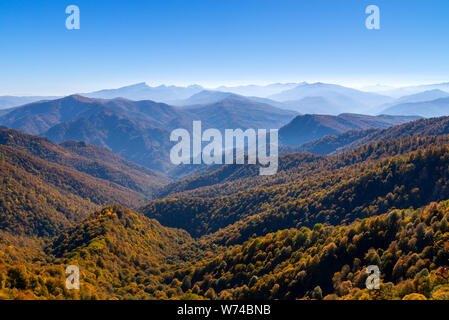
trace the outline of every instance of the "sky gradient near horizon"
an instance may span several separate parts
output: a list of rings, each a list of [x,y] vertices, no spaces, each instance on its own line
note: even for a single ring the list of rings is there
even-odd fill
[[[445,0],[187,0],[130,0],[126,1],[106,0],[20,0],[14,1],[0,0],[0,95],[59,95],[118,87],[144,81],[151,85],[167,84],[186,85],[195,83],[208,87],[253,83],[264,84],[275,82],[330,82],[357,87],[376,84],[401,85],[449,81],[449,1]],[[371,4],[379,5],[381,15],[381,30],[368,30],[365,26],[365,8]],[[81,30],[67,30],[65,7],[73,4],[79,6],[81,15]]]

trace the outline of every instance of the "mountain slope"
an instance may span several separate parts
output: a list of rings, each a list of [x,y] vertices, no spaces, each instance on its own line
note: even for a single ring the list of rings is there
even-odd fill
[[[431,101],[442,98],[446,98],[449,97],[449,93],[448,92],[437,89],[432,89],[434,90],[430,90],[410,95],[404,96],[400,98],[395,101],[395,104],[406,103],[411,103],[420,102]]]
[[[317,139],[312,140],[296,146],[284,146],[280,148],[280,153],[311,153],[321,155],[331,154],[353,143],[358,140],[362,139],[368,135],[379,130],[380,129],[370,128],[363,130],[352,130],[345,132],[341,134],[335,134],[327,135]]]
[[[356,129],[379,128],[386,128],[397,124],[411,121],[417,119],[417,117],[395,117],[382,115],[380,116],[371,116],[355,114],[341,114],[337,116],[325,115],[311,115],[307,114],[298,116],[279,130],[279,138],[282,145],[294,146],[320,138],[327,135],[332,135],[339,134]]]
[[[277,174],[270,176],[258,176],[258,165],[225,165],[208,172],[166,185],[157,193],[158,197],[172,196],[177,197],[190,196],[203,197],[232,194],[255,186],[266,187],[301,179],[310,175],[311,170],[334,170],[343,166],[411,152],[426,147],[445,144],[449,130],[448,123],[449,117],[429,119],[423,119],[387,128],[382,130],[378,129],[356,130],[347,132],[340,135],[329,135],[295,147],[280,147],[279,168]],[[329,157],[322,157],[326,154],[333,155]]]
[[[206,187],[203,191],[201,187],[184,193],[175,194],[176,198],[170,198],[153,201],[141,209],[143,213],[160,221],[166,226],[186,228],[194,237],[217,232],[212,238],[221,243],[240,243],[254,234],[261,235],[280,229],[304,225],[309,226],[318,223],[338,224],[351,222],[356,218],[363,218],[380,213],[386,208],[399,207],[405,208],[422,206],[431,201],[440,201],[449,197],[446,189],[447,179],[448,143],[447,136],[442,137],[429,137],[424,139],[408,138],[375,143],[341,155],[324,158],[300,165],[292,159],[292,165],[266,181],[256,176]],[[280,163],[292,157],[293,155],[281,156]],[[404,157],[410,150],[415,152]],[[204,199],[196,198],[203,193]]]
[[[52,141],[58,143],[70,140],[82,141],[98,146],[106,148],[119,155],[140,165],[166,173],[174,168],[169,159],[169,152],[174,143],[170,141],[170,134],[172,130],[179,128],[191,129],[193,120],[199,120],[203,122],[203,129],[216,128],[222,130],[226,129],[247,128],[264,129],[278,128],[292,119],[296,113],[273,107],[267,104],[255,102],[244,98],[227,98],[214,104],[183,108],[172,107],[166,104],[149,101],[132,101],[124,99],[104,100],[87,98],[79,96],[71,96],[62,99],[23,106],[14,110],[0,118],[1,124],[30,133],[44,135]]]
[[[12,147],[18,150],[22,150],[42,159],[48,161],[86,173],[94,177],[106,180],[141,193],[148,194],[166,180],[161,175],[157,174],[146,168],[133,163],[122,158],[103,148],[89,145],[83,142],[77,142],[71,141],[58,145],[52,143],[45,138],[29,135],[16,130],[6,129],[0,129],[0,144]]]
[[[52,127],[59,124],[102,115],[116,116],[121,119],[131,119],[141,125],[144,123],[147,127],[164,127],[168,125],[175,126],[184,124],[181,117],[176,109],[168,105],[151,101],[133,101],[122,99],[105,100],[101,99],[92,99],[77,95],[73,95],[59,99],[29,104],[15,109],[9,113],[0,118],[0,123],[5,126],[23,131],[32,134],[41,134],[47,131]]]
[[[78,221],[87,216],[89,212],[96,209],[96,204],[76,194],[48,183],[48,181],[30,173],[26,169],[18,168],[4,159],[8,158],[8,153],[13,151],[0,145],[1,155],[0,178],[2,182],[0,189],[0,224],[1,230],[16,234],[43,237],[51,237],[75,221]]]
[[[348,226],[326,227],[318,224],[311,229],[307,228],[282,230],[252,240],[228,250],[211,261],[205,261],[184,272],[173,273],[173,277],[166,280],[176,283],[172,278],[180,282],[188,277],[190,285],[185,289],[198,295],[223,299],[305,299],[348,300],[409,299],[417,296],[423,299],[445,300],[449,298],[449,283],[445,269],[449,255],[448,236],[449,202],[433,203],[424,208],[416,210],[392,210],[386,214],[356,222]],[[370,290],[366,288],[367,270],[368,265],[377,265],[381,271],[380,290]]]
[[[403,137],[422,137],[436,135],[444,135],[449,134],[449,117],[438,117],[440,118],[422,119],[385,129],[372,132],[366,135],[362,134],[360,138],[338,149],[333,152],[341,152],[353,149],[356,147],[375,141],[380,141]]]
[[[96,212],[75,226],[66,230],[51,243],[47,250],[57,257],[69,256],[72,260],[76,254],[83,256],[82,251],[100,255],[106,264],[112,267],[116,263],[123,265],[131,266],[130,252],[135,255],[134,259],[140,262],[140,268],[152,268],[163,259],[176,253],[176,248],[191,240],[189,236],[185,231],[166,228],[162,226],[155,220],[149,219],[125,207],[118,205],[110,205]]]
[[[408,299],[418,294],[429,299],[442,299],[448,291],[448,280],[442,274],[448,258],[448,202],[429,203],[449,198],[449,136],[431,136],[423,138],[408,137],[376,142],[342,154],[331,156],[316,156],[308,154],[281,155],[279,174],[269,177],[257,177],[257,166],[226,166],[211,174],[211,178],[224,183],[211,186],[211,192],[204,198],[195,197],[199,188],[179,193],[175,197],[154,201],[143,208],[142,212],[158,219],[165,225],[183,226],[193,235],[203,237],[194,242],[185,231],[171,229],[118,205],[109,206],[88,216],[85,220],[61,224],[52,241],[47,243],[0,231],[0,298],[97,299],[205,298],[240,299],[310,299],[368,299],[385,298]],[[382,280],[381,289],[374,294],[365,289],[366,266],[374,264],[381,268]],[[82,271],[81,290],[66,290],[64,268],[68,265],[78,265]],[[25,159],[13,158],[2,149],[7,166],[24,166]],[[39,196],[51,194],[51,190],[37,190]],[[37,216],[30,216],[30,221],[44,221]],[[14,202],[16,198],[22,203],[20,196],[0,203]],[[227,245],[226,252],[214,244]],[[8,228],[8,232],[22,234],[16,229]],[[191,184],[185,184],[182,188],[196,188]],[[46,226],[55,226],[53,221]]]
[[[190,245],[191,239],[185,231],[166,228],[158,223],[119,205],[111,205],[95,212],[72,227],[65,229],[50,243],[44,244],[22,237],[14,236],[0,231],[0,275],[0,297],[10,299],[130,299],[169,298],[173,293],[163,283],[161,274],[166,270],[187,266],[179,257],[180,250],[187,254],[190,250],[181,248]],[[68,290],[65,285],[66,281],[65,269],[69,265],[77,265],[81,271],[80,282],[80,290]],[[191,255],[190,259],[199,259]]]
[[[237,128],[246,129],[250,128],[257,129],[276,129],[289,122],[296,114],[295,112],[276,108],[268,104],[255,102],[245,98],[231,96],[212,104],[187,107],[183,110],[191,115],[191,119],[201,120],[205,127],[210,128],[215,128],[220,130]]]
[[[445,83],[441,83],[424,85],[410,86],[393,89],[395,88],[393,88],[382,90],[381,94],[384,94],[389,96],[398,98],[409,95],[418,94],[422,92],[434,90],[440,90],[449,93],[449,83],[447,82]]]
[[[397,125],[384,129],[376,129],[356,130],[350,131],[337,135],[328,135],[297,146],[284,148],[282,152],[309,152],[317,154],[333,154],[342,152],[353,149],[359,146],[368,144],[375,141],[383,141],[401,137],[407,137],[411,136],[420,137],[435,135],[444,135],[449,134],[449,127],[448,125],[449,117],[439,117],[441,118],[422,119],[405,123],[401,125]]]
[[[102,205],[110,203],[119,203],[132,207],[137,207],[146,196],[143,192],[148,192],[157,187],[158,178],[143,173],[123,166],[112,165],[106,162],[94,161],[69,152],[61,147],[53,144],[44,138],[31,136],[12,130],[0,129],[0,177],[2,184],[0,195],[0,224],[3,230],[32,236],[49,237],[54,235],[63,228],[83,218],[90,212]]]
[[[247,96],[252,96],[264,98],[267,98],[268,96],[276,94],[286,90],[292,89],[300,84],[296,83],[273,83],[265,86],[261,85],[246,85],[230,87],[228,86],[221,86],[215,89],[215,90],[219,91],[228,92],[240,95]]]
[[[47,130],[51,127],[63,121],[69,121],[93,112],[98,107],[100,107],[100,103],[80,96],[70,96],[61,99],[46,101],[35,102],[15,109],[0,118],[0,124],[32,134],[39,134]]]

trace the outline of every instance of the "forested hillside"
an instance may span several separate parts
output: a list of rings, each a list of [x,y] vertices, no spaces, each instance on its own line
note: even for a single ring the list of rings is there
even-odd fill
[[[438,201],[449,198],[447,181],[449,158],[449,147],[443,146],[426,148],[403,156],[397,156],[376,161],[366,162],[330,170],[324,168],[313,173],[309,171],[301,179],[271,187],[255,187],[227,196],[206,199],[186,198],[165,199],[152,202],[142,209],[143,213],[160,221],[167,226],[184,228],[196,236],[212,233],[227,226],[216,235],[220,243],[240,243],[255,235],[261,235],[281,229],[293,227],[312,226],[316,223],[328,223],[333,225],[350,222],[358,218],[363,218],[378,214],[392,208],[418,207],[433,201]]]
[[[60,146],[52,144],[44,138],[28,135],[14,130],[0,129],[0,177],[2,181],[0,192],[0,227],[4,230],[20,234],[43,237],[53,236],[64,228],[82,219],[99,207],[112,203],[118,203],[131,207],[138,207],[160,183],[162,178],[157,175],[152,175],[151,170],[144,171],[134,164],[127,166],[127,162],[120,163],[120,157],[105,157],[105,161],[80,156]]]
[[[356,114],[346,114],[336,116],[316,114],[309,114],[301,115],[296,117],[286,125],[279,129],[279,137],[281,145],[294,146],[311,141],[327,135],[337,134],[341,134],[348,131],[359,129],[377,128],[382,129],[395,125],[404,123],[419,119],[419,117],[387,116],[383,115],[379,116],[371,116]]]
[[[0,129],[0,170],[2,182],[0,205],[0,298],[9,299],[351,299],[449,299],[448,269],[449,247],[449,135],[444,135],[447,118],[426,120],[429,128],[419,121],[374,132],[380,139],[334,155],[316,155],[309,153],[291,153],[280,156],[278,173],[272,176],[258,176],[258,165],[225,165],[213,171],[162,186],[164,177],[148,169],[112,154],[107,150],[80,142],[69,141],[56,145],[43,138],[7,129]],[[68,290],[65,285],[65,267],[75,265],[81,269],[81,290]],[[381,290],[369,291],[365,285],[367,265],[378,265],[381,273]],[[160,198],[140,206],[151,194]]]
[[[380,130],[366,129],[368,130],[354,130],[343,133],[339,135],[329,135],[303,144],[295,147],[286,148],[286,152],[309,152],[317,154],[330,154],[343,152],[375,141],[388,140],[401,137],[413,136],[420,137],[435,135],[442,135],[449,134],[449,117],[441,117],[437,118],[422,119]]]
[[[170,289],[160,284],[161,275],[166,271],[186,264],[173,258],[182,246],[192,241],[185,231],[165,228],[156,221],[148,219],[122,206],[115,205],[106,207],[94,213],[79,223],[63,232],[46,246],[37,246],[27,238],[12,237],[4,233],[0,233],[0,298],[50,299],[100,299],[115,298],[130,299],[158,297],[165,298]],[[66,265],[77,265],[82,272],[82,283],[79,291],[69,291],[65,286],[65,269]]]
[[[423,208],[417,209],[392,210],[388,213],[356,222],[348,226],[325,226],[316,223],[313,228],[287,229],[254,239],[234,248],[219,256],[192,269],[186,269],[175,272],[167,281],[189,294],[193,294],[209,298],[232,299],[295,299],[299,298],[318,299],[424,299],[449,300],[449,272],[447,268],[449,256],[449,201],[439,203],[432,203]],[[368,290],[364,284],[368,276],[365,268],[369,265],[378,265],[381,271],[381,281],[380,290]]]

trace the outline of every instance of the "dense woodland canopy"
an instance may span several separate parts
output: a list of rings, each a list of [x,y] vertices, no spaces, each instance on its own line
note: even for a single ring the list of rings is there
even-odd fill
[[[446,131],[447,118],[437,118],[371,132],[381,136],[334,155],[316,155],[309,153],[291,153],[280,156],[279,172],[272,176],[258,176],[258,166],[224,166],[213,171],[162,186],[168,179],[159,174],[114,155],[105,149],[71,141],[57,145],[45,139],[8,129],[0,130],[0,299],[437,299],[449,299],[449,138]],[[69,265],[79,265],[81,272],[81,290],[67,290],[65,268]],[[365,285],[368,265],[378,265],[381,272],[381,290],[368,290]]]

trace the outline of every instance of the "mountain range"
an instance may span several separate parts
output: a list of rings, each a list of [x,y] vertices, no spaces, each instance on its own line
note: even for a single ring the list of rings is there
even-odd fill
[[[255,102],[242,97],[229,97],[215,103],[182,108],[172,106],[147,100],[143,101],[133,101],[120,98],[110,100],[106,99],[93,99],[75,95],[55,100],[38,102],[17,108],[0,117],[0,124],[32,134],[42,135],[57,143],[69,140],[83,141],[95,145],[106,148],[121,156],[152,169],[156,169],[165,173],[173,167],[169,160],[169,151],[173,145],[169,140],[171,131],[178,128],[190,129],[194,120],[202,121],[203,129],[214,128],[221,130],[229,128],[264,128],[269,129],[278,128],[287,123],[295,116],[296,112],[279,109],[266,104]]]
[[[446,83],[405,87],[393,89],[379,85],[374,87],[368,87],[364,91],[338,85],[318,82],[314,83],[301,82],[295,83],[277,83],[266,85],[223,86],[213,89],[207,89],[199,85],[182,86],[162,85],[152,87],[143,82],[114,89],[105,89],[97,91],[77,94],[86,97],[100,99],[113,99],[120,98],[137,101],[142,100],[150,100],[177,106],[187,106],[201,104],[210,104],[220,101],[227,97],[244,98],[257,102],[269,104],[275,107],[294,111],[303,114],[318,114],[337,115],[343,113],[384,114],[388,113],[404,115],[419,115],[428,117],[446,115],[445,109],[440,106],[429,105],[430,109],[425,113],[411,113],[416,111],[414,106],[401,106],[405,103],[424,103],[448,97],[449,87]],[[2,96],[0,100],[0,116],[10,111],[5,109],[43,100],[49,100],[60,99],[61,97],[26,96],[22,97]]]
[[[328,114],[332,114],[346,112],[364,113],[371,108],[393,101],[393,98],[373,93],[364,92],[357,90],[333,84],[317,83],[310,84],[304,83],[296,87],[268,97],[273,100],[280,101],[285,104],[300,107],[308,104],[309,108],[313,108],[312,102],[318,104],[319,109],[316,111]],[[328,108],[328,110],[323,110],[323,107]],[[315,101],[312,99],[320,98]],[[309,100],[304,101],[305,98]],[[297,111],[301,112],[298,108]]]
[[[378,93],[390,96],[395,98],[399,98],[403,96],[411,95],[426,91],[439,90],[446,92],[449,92],[449,82],[441,83],[421,85],[409,86],[398,88],[383,88],[382,86],[375,88],[371,88],[370,91],[374,91]]]
[[[264,98],[268,98],[269,96],[283,92],[283,91],[292,89],[303,83],[273,83],[275,84],[263,85],[251,85],[233,86],[235,87],[227,86],[220,86],[214,90],[219,91],[228,92],[240,95],[247,96],[251,97],[251,96]]]
[[[160,85],[155,87],[150,87],[145,82],[140,83],[115,89],[108,89],[87,93],[82,93],[81,95],[91,98],[109,99],[120,98],[125,98],[131,100],[150,100],[167,103],[178,100],[186,99],[195,94],[205,89],[198,85],[193,85],[185,87]]]

